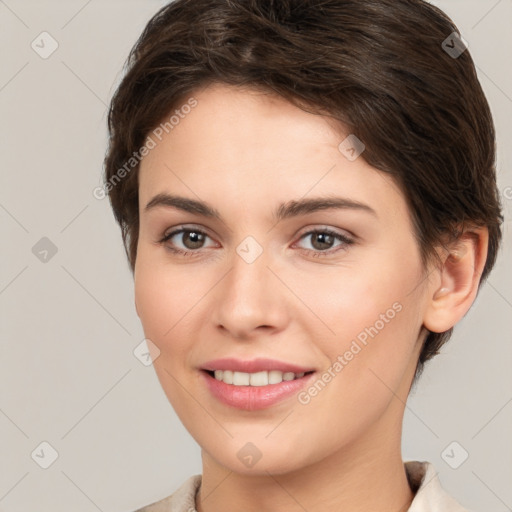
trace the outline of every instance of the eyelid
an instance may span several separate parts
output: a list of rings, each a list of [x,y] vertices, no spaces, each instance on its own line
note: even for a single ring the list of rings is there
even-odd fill
[[[337,227],[336,229],[326,225],[317,225],[315,226],[308,226],[299,231],[296,237],[301,238],[305,235],[314,232],[322,232],[327,231],[339,236],[356,240],[357,236],[347,230],[343,230],[343,232],[339,232]],[[163,239],[181,231],[195,231],[203,233],[211,238],[213,238],[207,229],[202,226],[190,225],[182,225],[178,225],[164,232]]]
[[[357,236],[351,232],[345,229],[337,228],[332,227],[328,225],[310,225],[300,230],[298,235],[296,235],[299,239],[305,235],[318,232],[328,232],[334,235],[350,239],[355,241],[357,238]]]
[[[209,232],[206,228],[192,225],[178,225],[165,231],[163,235],[158,242],[163,243],[167,241],[174,236],[181,233],[188,232],[196,232],[202,234],[206,236],[212,240],[214,240],[214,238]]]
[[[346,249],[350,246],[355,244],[357,237],[352,234],[346,234],[330,227],[325,226],[323,227],[310,227],[300,234],[297,241],[293,243],[292,247],[295,247],[299,242],[308,237],[318,233],[323,234],[327,234],[333,237],[341,243],[323,251],[319,250],[299,248],[302,252],[311,253],[315,255],[324,255],[326,256],[333,255],[341,250]]]
[[[308,226],[302,229],[295,237],[299,237],[297,241],[301,240],[305,236],[320,232],[321,233],[328,232],[334,236],[337,236],[354,241],[358,238],[348,230],[344,230],[346,234],[337,231],[338,228],[332,228],[329,226],[320,226]],[[187,225],[178,225],[165,232],[159,241],[164,241],[181,232],[186,231],[196,231],[205,235],[212,239],[214,238],[209,233],[207,229],[201,226]]]
[[[329,226],[315,226],[309,226],[302,229],[300,233],[296,235],[297,239],[291,246],[293,248],[302,240],[307,237],[318,233],[327,234],[342,242],[331,248],[324,250],[316,250],[312,249],[298,248],[300,250],[307,253],[312,253],[320,255],[331,255],[354,244],[357,238],[354,234],[345,230],[345,233],[338,231],[338,228],[333,228]],[[207,228],[191,225],[179,225],[168,229],[157,243],[165,245],[170,239],[176,235],[187,232],[196,232],[206,236],[218,244],[208,232]],[[169,251],[183,255],[199,255],[204,250],[212,247],[203,247],[196,249],[190,249],[186,250],[176,247],[167,247]]]

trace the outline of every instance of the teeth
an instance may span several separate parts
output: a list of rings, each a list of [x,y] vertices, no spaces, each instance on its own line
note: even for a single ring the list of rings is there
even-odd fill
[[[268,372],[269,376],[268,378],[269,384],[276,384],[282,382],[283,378],[283,373],[280,371],[278,371],[273,370]]]
[[[236,370],[233,374],[233,385],[241,386],[242,385],[250,385],[250,374],[242,372],[238,372]]]
[[[290,381],[305,376],[304,372],[296,374],[292,372],[283,372],[274,370],[270,371],[262,371],[254,373],[250,373],[225,370],[215,370],[214,375],[216,380],[222,381],[227,384],[231,384],[237,386],[252,386],[256,387],[261,386],[265,386],[269,384],[277,384],[286,381]]]
[[[250,385],[253,386],[263,386],[268,385],[269,381],[268,371],[262,371],[257,373],[247,374],[250,375]]]

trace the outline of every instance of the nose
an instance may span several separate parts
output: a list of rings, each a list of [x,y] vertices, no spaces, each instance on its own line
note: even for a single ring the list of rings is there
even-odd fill
[[[255,261],[248,263],[236,253],[233,255],[231,269],[224,277],[215,288],[215,292],[212,298],[214,302],[214,310],[213,319],[218,329],[222,330],[238,340],[250,340],[262,335],[268,336],[284,329],[289,321],[289,299],[286,295],[286,289],[276,276],[274,269],[269,268],[271,262],[264,251]]]

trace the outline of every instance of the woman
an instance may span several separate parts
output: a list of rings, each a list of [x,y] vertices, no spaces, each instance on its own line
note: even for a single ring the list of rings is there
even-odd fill
[[[425,362],[435,355],[473,303],[480,285],[494,265],[501,237],[501,212],[496,185],[493,122],[467,47],[453,23],[440,10],[420,0],[194,0],[177,0],[155,14],[130,54],[127,73],[113,97],[109,117],[110,145],[105,162],[105,187],[122,232],[135,283],[135,301],[161,385],[182,422],[202,448],[203,472],[188,479],[173,495],[147,507],[143,511],[174,511],[303,510],[458,511],[465,510],[444,492],[431,463],[401,460],[401,430],[406,399]]]

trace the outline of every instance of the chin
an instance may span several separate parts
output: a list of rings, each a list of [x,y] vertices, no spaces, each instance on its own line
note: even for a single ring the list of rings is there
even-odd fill
[[[203,454],[212,459],[216,463],[237,474],[257,476],[280,475],[298,471],[314,463],[312,455],[302,450],[298,450],[296,446],[300,446],[300,442],[288,438],[286,446],[283,439],[276,439],[274,443],[269,440],[255,441],[240,441],[241,437],[237,436],[224,444],[215,444],[211,449],[205,444],[199,443],[203,448]],[[322,455],[316,454],[320,461]],[[243,439],[251,439],[244,435]]]

